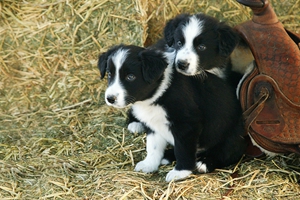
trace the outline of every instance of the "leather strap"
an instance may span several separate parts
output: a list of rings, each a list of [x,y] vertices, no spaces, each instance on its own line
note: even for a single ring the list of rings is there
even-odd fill
[[[264,1],[258,0],[237,0],[238,3],[239,1],[239,3],[252,8],[263,8],[265,4]]]
[[[269,96],[269,92],[264,86],[261,91],[259,95],[259,99],[245,111],[244,111],[243,115],[245,120],[245,124],[248,131],[251,125],[255,120],[264,107],[265,105],[265,103]]]

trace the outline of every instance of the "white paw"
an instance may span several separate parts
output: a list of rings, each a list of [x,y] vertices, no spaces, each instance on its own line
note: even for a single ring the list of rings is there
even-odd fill
[[[170,161],[166,159],[162,159],[160,164],[162,165],[166,165],[170,164]]]
[[[173,169],[169,172],[168,173],[166,177],[166,181],[169,182],[173,180],[179,180],[187,178],[192,172],[193,171],[187,170],[179,170]]]
[[[139,162],[138,162],[134,170],[135,171],[141,171],[145,173],[149,173],[154,172],[158,170],[159,165],[155,164],[152,163],[154,162],[150,162],[146,160],[144,160]]]
[[[131,122],[128,126],[127,128],[130,132],[135,133],[142,133],[144,130],[144,125],[142,123],[138,122]]]
[[[200,161],[196,163],[196,167],[198,171],[198,172],[203,173],[207,173],[208,171],[206,164],[201,162],[202,161]]]

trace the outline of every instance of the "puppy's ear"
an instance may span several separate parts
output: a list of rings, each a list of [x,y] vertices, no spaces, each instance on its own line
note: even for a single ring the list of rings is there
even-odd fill
[[[220,23],[217,30],[219,34],[219,51],[222,56],[227,57],[231,54],[238,43],[239,41],[239,36],[237,32],[234,29],[227,25],[223,23]]]
[[[98,68],[100,72],[101,78],[102,79],[103,79],[106,73],[107,68],[107,64],[108,58],[109,57],[108,52],[106,52],[102,54],[99,57],[98,64]]]
[[[164,38],[169,47],[171,47],[174,43],[174,35],[175,31],[179,25],[179,24],[185,20],[186,20],[189,15],[187,14],[181,14],[179,15],[173,19],[169,20],[166,25],[164,29]]]
[[[111,55],[118,49],[123,47],[124,45],[121,44],[121,45],[116,46],[112,47],[106,52],[102,53],[99,57],[98,62],[98,68],[100,72],[101,78],[102,79],[104,78],[107,70],[108,61]]]
[[[142,71],[145,82],[152,83],[158,80],[163,74],[165,70],[168,65],[167,61],[162,52],[155,50],[147,49],[145,50],[140,52],[139,55],[140,58],[142,62]]]

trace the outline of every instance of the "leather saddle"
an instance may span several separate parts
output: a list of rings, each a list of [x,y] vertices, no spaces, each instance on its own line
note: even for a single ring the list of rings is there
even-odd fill
[[[239,24],[236,28],[244,40],[247,42],[254,57],[254,68],[248,75],[241,84],[239,96],[242,107],[244,111],[244,117],[247,131],[253,143],[258,146],[263,152],[272,153],[293,153],[300,154],[300,48],[300,36],[285,29],[282,24],[278,19],[268,0],[236,0],[240,3],[251,8],[253,12],[252,20]]]

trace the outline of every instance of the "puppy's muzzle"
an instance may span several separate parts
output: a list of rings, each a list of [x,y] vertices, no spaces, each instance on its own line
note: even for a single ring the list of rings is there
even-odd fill
[[[178,60],[177,62],[177,66],[179,69],[184,71],[187,70],[188,66],[189,68],[189,63],[186,61],[182,60]]]

